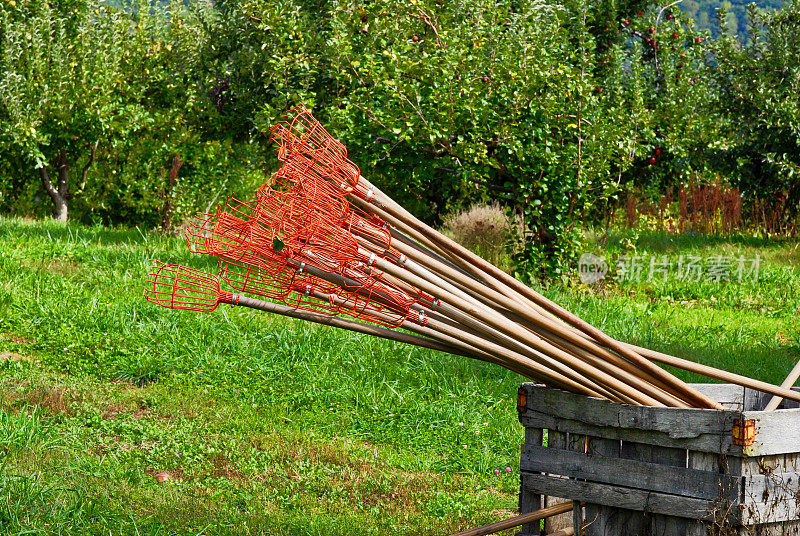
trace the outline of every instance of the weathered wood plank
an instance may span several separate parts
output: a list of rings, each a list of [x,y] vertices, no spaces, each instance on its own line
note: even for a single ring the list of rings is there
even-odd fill
[[[793,400],[788,400],[784,399],[780,405],[778,409],[791,409],[800,408],[800,402]],[[800,387],[793,387],[792,390],[800,391]]]
[[[549,429],[569,433],[577,433],[611,439],[624,439],[630,441],[736,455],[741,454],[741,448],[732,444],[731,431],[734,420],[742,418],[740,412],[694,409],[661,408],[633,406],[561,391],[526,382],[523,387],[527,392],[527,409],[519,414],[522,425]]]
[[[590,521],[585,530],[586,536],[608,536],[618,534],[646,534],[649,526],[648,516],[642,512],[633,510],[625,509],[594,503],[587,503],[585,509],[586,519]],[[587,444],[587,454],[594,456],[602,456],[619,459],[621,452],[621,444],[619,440],[590,437]]]
[[[742,413],[742,418],[746,420],[755,420],[755,444],[743,448],[743,453],[748,456],[759,456],[800,452],[800,408],[771,411],[747,411]]]
[[[656,446],[651,444],[622,441],[620,457],[627,460],[632,460],[667,465],[673,467],[687,468],[687,449],[683,448],[667,447]]]
[[[520,416],[520,422],[525,426],[546,428],[567,433],[575,433],[598,437],[677,448],[686,448],[698,451],[740,455],[741,447],[733,445],[730,427],[726,433],[712,434],[702,434],[694,438],[672,438],[665,432],[657,432],[645,430],[621,428],[617,425],[613,426],[599,426],[595,424],[573,420],[560,418],[533,410],[529,410],[524,414]],[[731,429],[733,421],[731,418]]]
[[[744,391],[744,396],[743,411],[762,411],[772,397],[772,395],[759,391],[747,388]]]
[[[800,517],[800,473],[796,472],[787,473],[781,472],[772,472],[768,474],[760,474],[751,476],[746,479],[745,490],[742,506],[742,522],[747,525],[751,525],[796,520]]]
[[[742,536],[796,536],[800,535],[800,522],[795,521],[791,522],[772,523],[755,527],[743,527],[738,534]]]
[[[648,444],[624,442],[621,443],[621,458],[683,468],[687,468],[687,450],[679,448],[661,447]],[[688,533],[689,520],[673,516],[666,516],[662,514],[651,514],[645,518],[648,523],[645,528],[640,534],[657,534],[665,536],[678,536]]]
[[[550,473],[569,477],[651,491],[684,495],[688,497],[712,500],[721,495],[736,494],[738,490],[738,480],[729,476],[703,471],[635,461],[631,460],[621,464],[618,459],[595,456],[586,456],[581,453],[524,445],[520,468],[525,471]]]
[[[562,419],[568,419],[598,426],[633,428],[650,431],[663,432],[671,438],[689,439],[705,434],[721,435],[730,431],[732,420],[739,417],[738,412],[731,410],[727,411],[715,410],[648,407],[628,405],[558,390],[531,383],[526,383],[522,386],[527,392],[527,409]]]
[[[552,495],[556,495],[593,504],[598,504],[642,512],[656,513],[694,519],[709,519],[708,501],[682,496],[658,493],[610,485],[577,480],[552,478],[540,474],[522,473],[523,487],[533,492]],[[587,522],[592,521],[587,518]]]
[[[795,400],[791,400],[783,399],[777,409],[793,409],[800,408],[800,402]],[[796,387],[792,387],[792,390],[800,392],[800,386]],[[747,409],[760,410],[764,407],[760,407],[758,408],[745,408]]]
[[[744,409],[745,388],[734,384],[716,383],[707,383],[703,384],[691,384],[695,389],[708,396],[728,408],[740,411]]]
[[[545,533],[551,533],[572,526],[573,517],[571,513],[565,513],[555,516],[553,516],[545,520],[544,527]],[[548,439],[547,448],[566,450],[568,446],[569,439],[568,434],[554,430],[548,430]],[[545,506],[550,506],[562,503],[569,500],[564,498],[549,496],[545,496]]]
[[[541,494],[531,492],[523,487],[521,480],[520,484],[519,505],[519,513],[523,514],[541,509],[543,506]],[[525,428],[525,444],[542,445],[543,437],[543,430],[535,428]],[[540,532],[541,521],[534,522],[523,524],[519,536],[538,536]]]
[[[573,535],[583,535],[583,528],[585,521],[585,509],[578,500],[573,503],[573,518],[572,531]],[[562,529],[563,532],[569,532],[566,530]]]

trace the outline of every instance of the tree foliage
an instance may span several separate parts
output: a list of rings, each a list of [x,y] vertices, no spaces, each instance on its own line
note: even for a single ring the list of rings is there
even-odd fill
[[[724,171],[739,188],[749,194],[789,208],[791,214],[795,213],[800,202],[800,68],[798,62],[800,55],[800,2],[794,0],[784,9],[775,13],[750,9],[752,39],[745,45],[726,33],[714,46],[715,56],[718,63],[714,71],[719,90],[719,105],[725,116],[736,119],[726,123],[726,155]]]
[[[749,23],[748,6],[752,5],[771,10],[780,10],[784,5],[784,0],[758,0],[754,2],[750,0],[685,0],[679,5],[690,17],[696,21],[699,29],[709,31],[716,38],[722,31],[735,36],[741,41],[747,41],[749,37]],[[719,9],[725,12],[721,25],[717,24]]]
[[[99,144],[105,143],[113,136],[112,132],[128,120],[125,100],[121,94],[123,83],[123,58],[127,51],[123,45],[129,38],[125,17],[100,7],[92,8],[76,3],[63,12],[45,2],[30,2],[15,11],[4,9],[0,14],[3,55],[0,59],[0,98],[2,102],[2,145],[38,170],[43,188],[53,201],[55,218],[67,220],[67,202],[75,191],[71,189],[70,172],[83,165],[82,179],[94,161]]]
[[[85,0],[59,2],[5,0],[0,9],[0,209],[42,215],[49,205],[41,200],[48,193],[57,217],[99,222],[144,224],[169,229],[198,210],[209,210],[229,192],[245,195],[276,167],[266,130],[290,106],[304,101],[348,147],[363,173],[428,222],[476,201],[498,201],[523,222],[516,261],[520,272],[537,276],[560,273],[577,248],[577,227],[601,218],[629,187],[664,195],[691,176],[728,176],[751,197],[779,188],[796,210],[798,81],[796,0],[777,14],[752,9],[752,35],[745,45],[730,32],[728,10],[719,13],[722,38],[715,40],[690,17],[694,3],[656,5],[643,0],[540,0],[524,3],[508,0],[432,0],[355,2],[351,0],[236,0],[116,4]]]

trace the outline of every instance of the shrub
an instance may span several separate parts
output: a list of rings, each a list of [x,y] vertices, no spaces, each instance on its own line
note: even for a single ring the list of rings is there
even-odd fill
[[[523,224],[518,218],[515,222],[510,221],[504,209],[497,202],[487,205],[476,204],[465,210],[453,213],[444,217],[443,222],[446,231],[453,239],[495,265],[508,270],[510,261],[507,253],[516,227],[516,235],[521,237]]]

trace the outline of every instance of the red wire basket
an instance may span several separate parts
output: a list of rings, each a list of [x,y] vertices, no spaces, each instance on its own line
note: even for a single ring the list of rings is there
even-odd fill
[[[217,278],[205,272],[176,264],[167,264],[157,260],[145,280],[145,296],[148,301],[171,309],[210,312],[216,309],[224,295],[221,291]]]

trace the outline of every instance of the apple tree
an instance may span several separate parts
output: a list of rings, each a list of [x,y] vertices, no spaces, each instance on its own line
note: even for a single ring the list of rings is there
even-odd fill
[[[80,192],[99,151],[106,146],[121,122],[127,121],[122,95],[125,84],[122,63],[130,27],[126,17],[102,6],[76,2],[56,4],[36,0],[31,2],[4,2],[0,7],[0,134],[0,146],[10,153],[19,155],[30,176],[37,176],[42,188],[52,201],[54,218],[67,221],[69,203],[73,196]]]
[[[728,119],[725,124],[729,158],[720,162],[722,169],[749,198],[757,197],[768,202],[787,218],[796,217],[800,200],[800,70],[797,65],[800,54],[800,1],[790,0],[783,9],[776,11],[760,10],[753,7],[749,9],[751,37],[745,45],[733,35],[723,34],[713,48],[715,61],[713,74],[720,91],[719,107]]]

